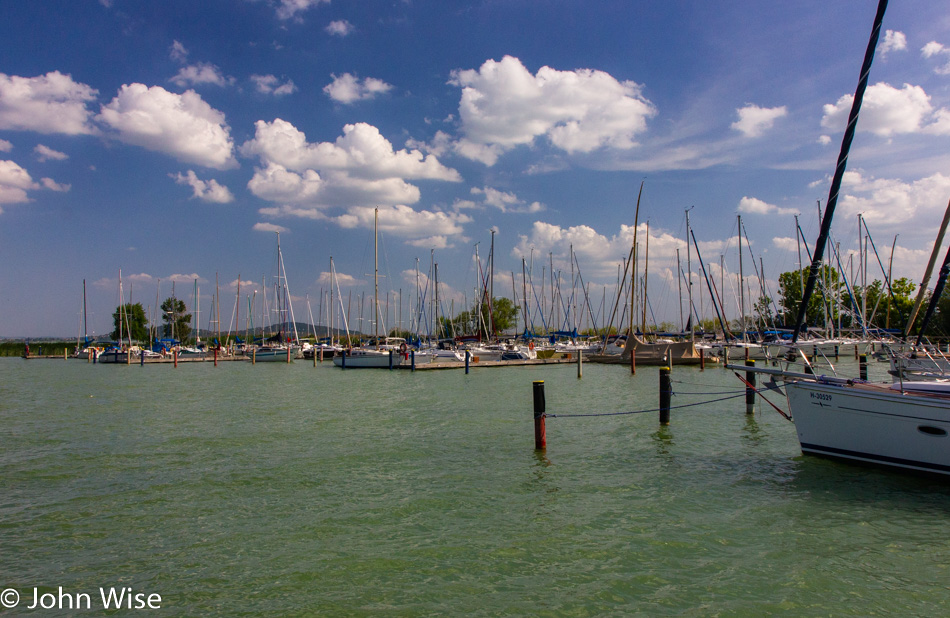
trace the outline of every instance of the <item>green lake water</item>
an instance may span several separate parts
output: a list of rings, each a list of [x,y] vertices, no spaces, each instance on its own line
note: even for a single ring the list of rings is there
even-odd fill
[[[585,364],[582,380],[573,365],[424,372],[344,371],[327,364],[198,363],[139,367],[91,365],[83,361],[0,359],[0,589],[17,590],[21,602],[8,615],[81,615],[101,612],[99,588],[128,587],[136,593],[161,594],[160,615],[427,615],[924,616],[946,615],[950,600],[950,483],[802,456],[793,425],[764,403],[749,417],[741,397],[673,411],[671,425],[660,428],[656,414],[547,418],[547,451],[534,451],[531,382],[544,379],[548,413],[558,415],[632,411],[657,408],[658,369]],[[674,405],[712,400],[742,388],[730,370],[674,368]],[[35,592],[57,594],[60,586],[69,594],[90,593],[92,610],[27,609]],[[841,361],[849,376],[857,373],[853,360]]]

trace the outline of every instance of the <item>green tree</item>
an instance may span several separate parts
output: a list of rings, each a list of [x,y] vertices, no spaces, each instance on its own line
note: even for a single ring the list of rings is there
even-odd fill
[[[162,318],[164,323],[163,330],[164,337],[174,337],[180,341],[184,341],[188,339],[191,334],[191,314],[186,313],[186,305],[183,301],[174,297],[169,297],[162,303],[161,308],[163,313]]]
[[[491,312],[496,333],[501,333],[515,328],[516,326],[519,309],[509,298],[495,298],[492,303]],[[485,323],[490,326],[491,322],[487,318],[487,307],[484,308],[486,316]]]
[[[114,329],[110,336],[117,341],[121,342],[130,340],[144,342],[149,340],[146,315],[141,303],[135,303],[133,304],[127,304],[117,307],[116,311],[112,314],[113,319]]]
[[[807,325],[823,325],[826,313],[830,320],[836,321],[838,316],[838,302],[839,294],[843,294],[844,287],[837,270],[827,265],[823,265],[819,271],[818,278],[814,290],[807,306],[805,320]],[[794,327],[801,303],[803,282],[806,282],[810,269],[806,267],[799,271],[790,271],[783,273],[779,276],[779,287],[781,319],[786,327]]]

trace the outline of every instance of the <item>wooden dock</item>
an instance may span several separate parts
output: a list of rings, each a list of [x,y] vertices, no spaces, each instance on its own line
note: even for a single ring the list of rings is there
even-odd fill
[[[566,364],[577,364],[577,358],[554,358],[550,359],[527,359],[488,361],[482,360],[468,362],[469,369],[483,368],[547,365]],[[429,362],[422,364],[415,364],[414,371],[465,369],[466,365],[465,361],[442,361],[438,362]],[[394,369],[413,370],[412,362],[404,361],[401,365],[394,366]]]

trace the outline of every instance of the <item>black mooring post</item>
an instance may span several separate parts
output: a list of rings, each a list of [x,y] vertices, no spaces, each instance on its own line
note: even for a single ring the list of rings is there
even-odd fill
[[[859,360],[859,376],[861,380],[867,380],[868,376],[867,355],[865,354],[861,354]]]
[[[668,425],[670,422],[670,412],[672,392],[671,379],[671,369],[668,367],[661,367],[659,370],[659,401],[660,399],[659,421],[661,425]]]
[[[535,438],[535,447],[537,451],[546,449],[545,407],[544,381],[533,381],[533,406]]]
[[[756,395],[756,374],[752,371],[746,371],[746,380],[748,383],[746,387],[746,414],[754,414]],[[755,360],[746,360],[746,366],[753,368],[755,367]]]

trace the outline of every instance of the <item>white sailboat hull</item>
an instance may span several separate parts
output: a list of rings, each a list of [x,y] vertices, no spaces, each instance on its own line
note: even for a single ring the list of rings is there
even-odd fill
[[[950,474],[950,398],[923,394],[913,394],[877,386],[841,385],[800,381],[785,383],[788,401],[803,452],[939,474]]]

